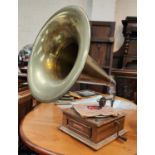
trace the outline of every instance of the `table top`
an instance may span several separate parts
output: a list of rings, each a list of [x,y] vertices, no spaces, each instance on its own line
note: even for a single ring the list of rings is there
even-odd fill
[[[123,111],[126,115],[125,125],[125,129],[128,131],[126,135],[128,139],[127,142],[121,142],[118,140],[116,140],[105,146],[99,150],[95,151],[79,141],[59,130],[59,126],[61,125],[62,121],[62,110],[57,106],[53,104],[41,103],[41,104],[37,106],[34,110],[27,114],[25,118],[23,120],[20,126],[20,133],[21,137],[28,147],[37,152],[40,154],[47,155],[63,154],[68,155],[103,155],[101,154],[108,155],[116,154],[123,155],[135,155],[137,151],[137,118],[136,109],[123,110]],[[126,105],[125,104],[127,100],[120,98],[116,97],[116,101],[118,99],[122,101],[122,104],[119,104],[120,107],[125,107]],[[131,104],[135,104],[133,103],[131,102]]]

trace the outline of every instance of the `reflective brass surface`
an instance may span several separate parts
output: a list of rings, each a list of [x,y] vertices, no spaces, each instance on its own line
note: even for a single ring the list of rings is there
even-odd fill
[[[31,56],[28,67],[28,78],[29,86],[33,96],[38,100],[44,102],[50,102],[57,99],[69,90],[76,81],[80,75],[85,65],[84,73],[88,74],[91,70],[91,76],[97,75],[95,77],[102,79],[107,84],[116,82],[110,77],[101,69],[100,69],[88,55],[90,44],[90,28],[89,21],[86,15],[82,9],[78,7],[74,6],[70,6],[62,9],[55,13],[45,24],[42,28],[37,37],[34,43]]]
[[[62,9],[55,13],[45,24],[42,28],[37,37],[34,43],[31,56],[28,67],[28,80],[31,92],[34,97],[38,100],[45,102],[49,102],[54,100],[63,95],[75,82],[79,76],[85,64],[86,59],[88,54],[90,42],[90,30],[89,21],[87,17],[81,8],[74,6],[70,6]]]

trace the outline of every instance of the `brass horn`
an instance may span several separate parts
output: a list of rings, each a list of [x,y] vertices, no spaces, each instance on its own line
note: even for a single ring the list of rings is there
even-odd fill
[[[33,45],[32,52],[28,66],[28,80],[29,86],[33,96],[38,100],[44,102],[50,102],[55,100],[66,93],[69,90],[79,77],[81,77],[85,80],[89,80],[90,76],[108,86],[115,85],[115,80],[111,76],[107,75],[105,71],[100,68],[95,62],[88,54],[90,46],[90,26],[89,21],[86,15],[82,9],[76,6],[70,6],[62,9],[56,12],[45,24],[40,31]],[[84,74],[81,75],[82,70]]]

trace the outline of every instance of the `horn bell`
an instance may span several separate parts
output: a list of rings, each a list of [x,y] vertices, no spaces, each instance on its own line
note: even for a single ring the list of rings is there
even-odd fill
[[[34,98],[42,102],[51,102],[58,99],[58,98],[66,93],[72,86],[80,76],[82,71],[87,74],[91,69],[91,76],[95,75],[99,78],[104,80],[101,82],[107,83],[111,83],[115,84],[115,81],[100,68],[96,65],[92,59],[88,54],[90,46],[90,36],[91,32],[88,18],[84,11],[80,7],[74,6],[70,6],[62,9],[56,12],[45,24],[40,31],[33,45],[32,52],[29,62],[28,67],[28,81],[31,92]]]
[[[85,64],[86,59],[89,51],[90,41],[90,28],[89,21],[86,15],[82,9],[78,7],[74,6],[70,6],[62,9],[55,13],[45,24],[42,28],[37,37],[34,43],[33,47],[32,52],[28,66],[28,80],[29,86],[33,96],[38,100],[44,102],[49,102],[53,101],[57,99],[61,96],[68,91],[75,82],[79,76]]]

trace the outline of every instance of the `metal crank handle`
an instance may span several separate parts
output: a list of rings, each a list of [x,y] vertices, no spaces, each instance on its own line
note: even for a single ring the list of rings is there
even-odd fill
[[[120,136],[116,137],[124,141],[127,141],[127,138],[119,135]]]

